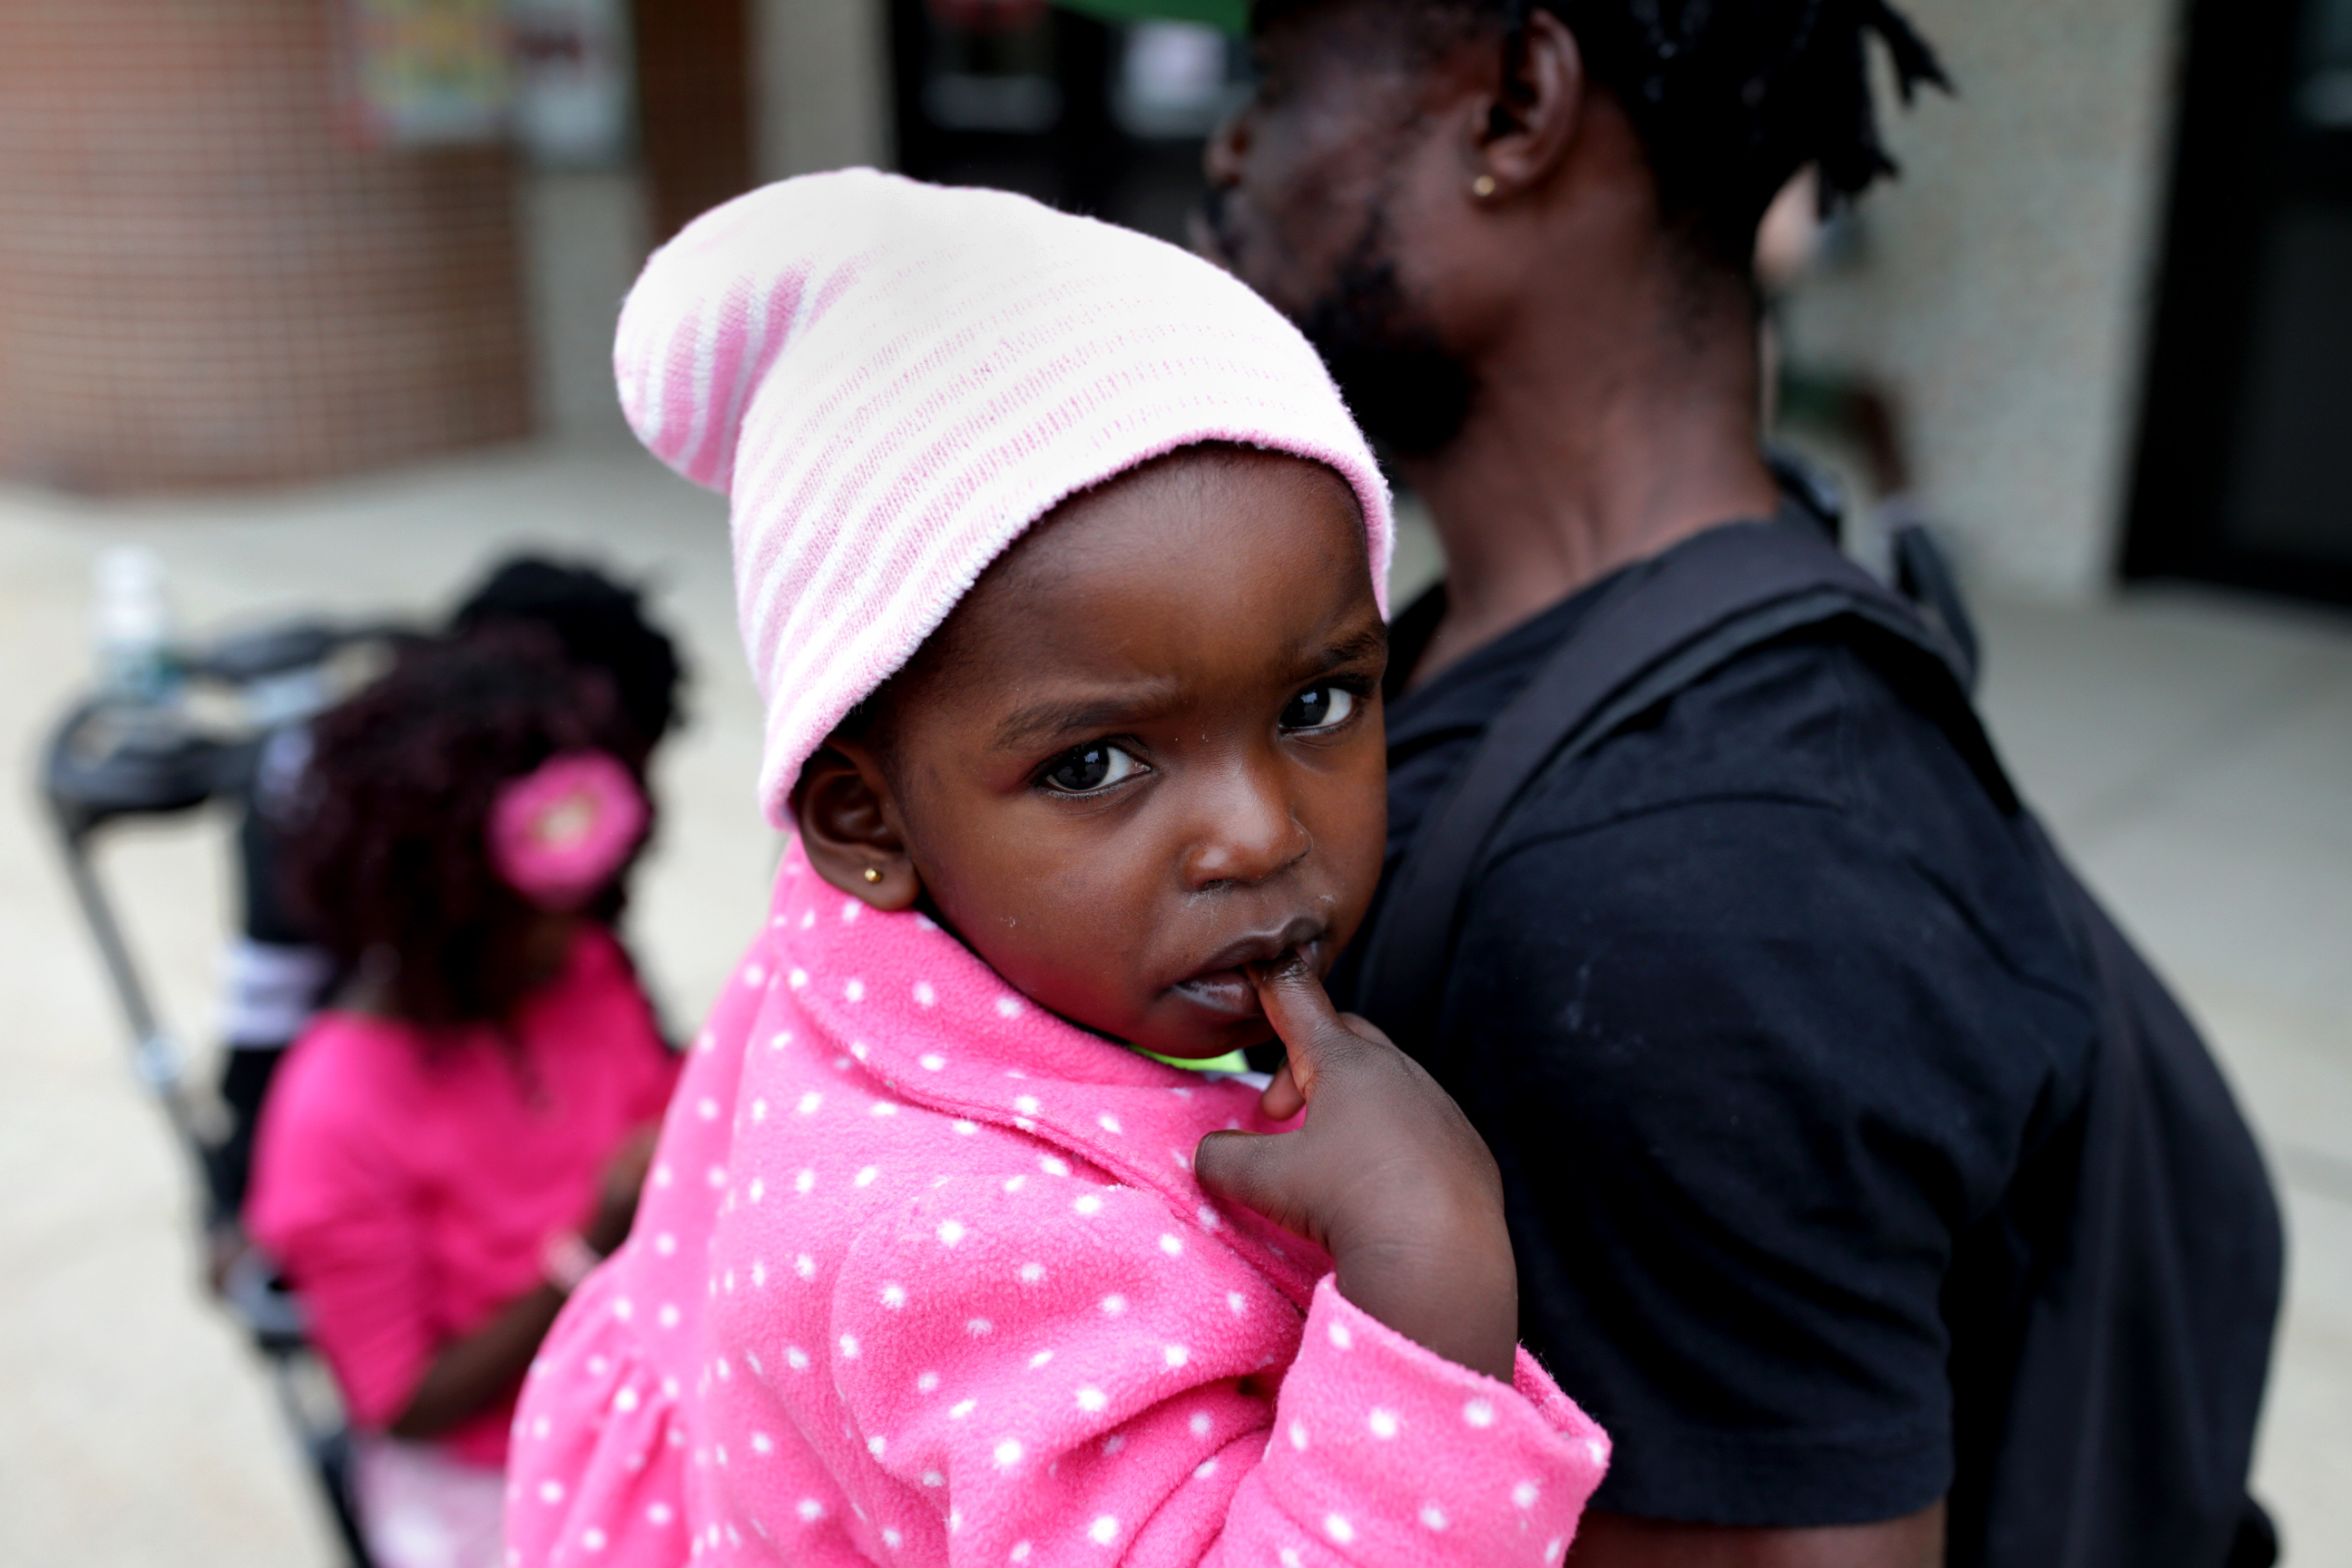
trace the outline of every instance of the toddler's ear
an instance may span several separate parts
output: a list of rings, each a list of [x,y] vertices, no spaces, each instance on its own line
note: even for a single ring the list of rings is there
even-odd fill
[[[914,906],[922,888],[899,831],[886,777],[866,748],[849,742],[837,742],[818,752],[803,767],[793,798],[803,849],[811,864],[828,883],[877,909],[896,912]]]

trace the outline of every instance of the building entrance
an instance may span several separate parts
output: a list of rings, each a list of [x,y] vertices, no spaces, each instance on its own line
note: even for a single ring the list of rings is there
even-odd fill
[[[2198,0],[2192,10],[2170,205],[2124,570],[2127,577],[2189,576],[2352,604],[2352,0]]]
[[[1154,17],[1121,20],[1122,13],[1162,8],[1090,0],[1081,7],[1048,5],[1047,0],[893,0],[890,11],[898,165],[907,174],[940,183],[1010,188],[1066,210],[1107,219],[1179,243],[1205,188],[1201,162],[1204,139],[1241,91],[1244,53],[1237,39],[1205,23]]]

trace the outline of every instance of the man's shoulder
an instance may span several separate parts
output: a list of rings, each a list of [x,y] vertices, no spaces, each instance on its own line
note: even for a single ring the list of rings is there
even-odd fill
[[[1721,875],[1776,878],[1868,870],[1886,898],[1956,907],[2003,948],[2010,962],[2046,980],[2063,979],[2075,967],[2021,822],[1990,794],[1959,746],[1936,718],[1911,702],[1864,649],[1833,626],[1811,628],[1745,653],[1624,725],[1587,753],[1558,760],[1538,775],[1490,843],[1489,865],[1530,853],[1575,865],[1612,859],[1615,844],[1661,830],[1644,818],[1664,818],[1694,854],[1716,858]],[[1885,917],[1884,909],[1853,910],[1865,922]]]
[[[1681,1039],[1683,1058],[1724,1049],[1752,1062],[1759,1053],[1842,1074],[1859,1054],[1894,1083],[1949,1075],[2002,1079],[1995,1098],[2031,1097],[2046,1072],[2070,1073],[2092,1033],[2088,984],[2020,824],[1992,801],[1955,745],[1852,647],[1828,634],[1788,639],[1750,652],[1613,736],[1594,752],[1547,769],[1498,831],[1467,898],[1455,983],[1524,1000],[1507,1030],[1543,1058],[1614,1038]],[[1581,1003],[1554,994],[1572,978]]]
[[[1831,628],[1813,628],[1747,651],[1622,726],[1589,752],[1551,764],[1535,781],[1505,830],[1512,839],[1587,826],[1624,816],[1717,801],[1773,801],[1845,814],[1881,810],[1891,787],[1913,793],[1923,781],[1957,805],[1992,806],[1950,742],[1932,720],[1909,706],[1862,652]]]

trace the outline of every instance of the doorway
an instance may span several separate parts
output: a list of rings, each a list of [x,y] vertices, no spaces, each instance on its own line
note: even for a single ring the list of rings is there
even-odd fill
[[[2191,10],[2175,161],[2124,564],[2126,577],[2183,576],[2352,604],[2352,0],[2196,0]]]
[[[1179,244],[1205,189],[1201,159],[1206,136],[1244,89],[1245,49],[1214,26],[1173,20],[1108,21],[1039,0],[892,0],[890,11],[898,165],[910,175],[941,184],[992,186],[1017,191],[1063,210],[1107,219]]]

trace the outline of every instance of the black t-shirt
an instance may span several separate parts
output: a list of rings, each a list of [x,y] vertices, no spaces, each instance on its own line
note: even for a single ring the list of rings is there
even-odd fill
[[[1647,1518],[1798,1528],[1900,1517],[1950,1493],[1967,1508],[1988,1395],[2006,1387],[2002,1357],[2065,1195],[2031,1174],[2061,1109],[2075,1102],[2095,1038],[2090,992],[2024,846],[1949,742],[1852,648],[1827,633],[1787,638],[1737,659],[1584,756],[1547,769],[1501,825],[1470,888],[1440,1026],[1471,1112],[1507,1172],[1526,1341],[1618,1444],[1595,1506]],[[1567,600],[1390,702],[1391,868],[1499,710],[1586,614],[1605,584]],[[1409,673],[1443,611],[1442,588],[1404,612],[1392,630],[1392,680]]]

